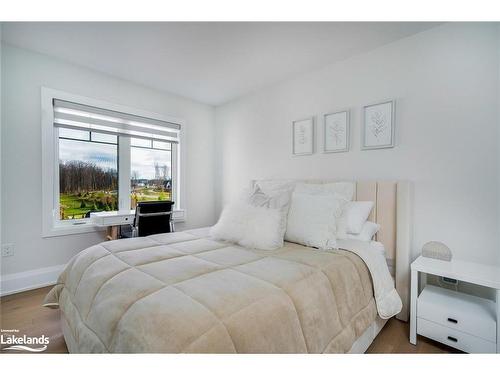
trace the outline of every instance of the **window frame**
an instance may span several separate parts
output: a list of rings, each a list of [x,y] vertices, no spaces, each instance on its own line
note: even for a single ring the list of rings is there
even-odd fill
[[[41,87],[41,136],[42,156],[41,160],[42,182],[42,238],[74,234],[96,232],[105,230],[105,228],[94,225],[90,219],[59,220],[59,130],[54,125],[53,99],[59,99],[96,107],[179,124],[181,128],[179,135],[179,144],[172,144],[172,197],[175,202],[174,209],[174,221],[181,222],[186,220],[184,197],[185,185],[182,179],[184,175],[185,147],[185,120],[124,106],[48,88]],[[130,138],[125,136],[118,136],[118,200],[119,210],[130,210],[130,174],[131,164]]]

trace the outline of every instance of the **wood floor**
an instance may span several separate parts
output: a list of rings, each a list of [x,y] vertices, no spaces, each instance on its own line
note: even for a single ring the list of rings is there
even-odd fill
[[[46,353],[67,353],[67,349],[60,326],[60,311],[46,308],[41,306],[43,299],[51,287],[47,287],[0,298],[0,329],[18,329],[20,335],[25,334],[29,336],[39,336],[43,334],[51,338]],[[411,345],[408,340],[409,325],[392,318],[386,325],[367,351],[369,353],[446,353],[458,352],[451,348],[428,339],[419,336],[417,346]]]
[[[12,295],[0,298],[0,329],[16,329],[20,332],[16,335],[39,336],[44,335],[50,337],[50,342],[47,350],[43,353],[67,353],[67,349],[61,329],[60,324],[60,311],[43,307],[41,305],[45,296],[52,287],[46,287]]]

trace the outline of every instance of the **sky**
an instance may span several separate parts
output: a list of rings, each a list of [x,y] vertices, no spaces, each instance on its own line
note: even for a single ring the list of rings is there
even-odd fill
[[[60,139],[59,148],[60,161],[65,162],[72,160],[80,160],[94,163],[104,169],[117,169],[117,145],[102,144],[71,140]],[[171,165],[171,155],[170,151],[157,150],[131,147],[131,176],[136,172],[139,179],[153,179],[155,176],[155,163],[168,166],[168,173],[170,177]]]
[[[153,179],[155,176],[155,163],[161,166],[167,165],[167,172],[170,177],[171,175],[171,152],[169,151],[157,150],[131,147],[131,176],[136,172],[139,179]]]

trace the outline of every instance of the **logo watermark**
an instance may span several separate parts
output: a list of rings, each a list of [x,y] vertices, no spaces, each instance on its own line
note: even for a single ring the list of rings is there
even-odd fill
[[[19,330],[15,329],[0,329],[0,345],[2,345],[2,351],[17,351],[38,352],[42,352],[46,350],[50,341],[49,337],[43,335],[39,336],[35,336],[19,335]]]

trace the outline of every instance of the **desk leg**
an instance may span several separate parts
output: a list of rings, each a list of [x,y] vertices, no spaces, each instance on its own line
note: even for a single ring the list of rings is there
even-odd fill
[[[119,227],[117,226],[109,226],[107,229],[107,240],[114,240],[118,239],[118,231]]]
[[[410,308],[410,343],[416,346],[417,340],[417,324],[416,326],[417,318],[417,309],[418,287],[419,289],[418,280],[418,271],[414,270],[411,270],[411,285]]]

